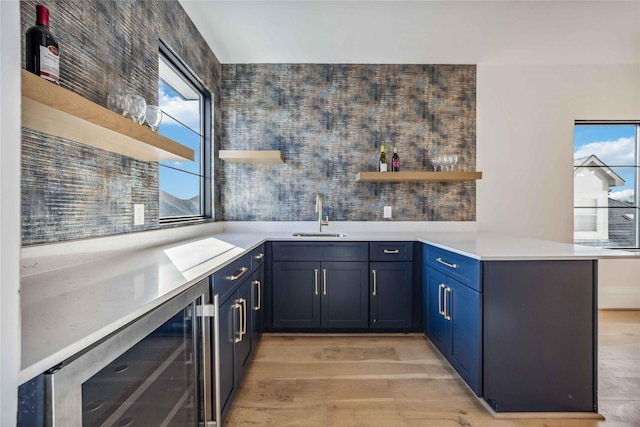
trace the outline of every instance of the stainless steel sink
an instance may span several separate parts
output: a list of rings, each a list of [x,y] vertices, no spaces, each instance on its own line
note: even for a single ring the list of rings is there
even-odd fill
[[[300,232],[298,233],[293,233],[294,238],[295,237],[333,237],[348,237],[348,233],[328,233],[320,232],[314,233]]]

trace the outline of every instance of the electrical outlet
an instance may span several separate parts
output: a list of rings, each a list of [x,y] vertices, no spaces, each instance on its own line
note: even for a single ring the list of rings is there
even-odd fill
[[[384,206],[383,211],[383,218],[392,218],[392,207],[390,206]]]
[[[144,210],[144,204],[134,204],[134,225],[144,225],[145,221]]]

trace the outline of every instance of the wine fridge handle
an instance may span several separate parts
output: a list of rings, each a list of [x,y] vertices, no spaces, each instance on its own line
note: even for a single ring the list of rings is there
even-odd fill
[[[217,426],[221,419],[220,362],[219,311],[219,294],[213,295],[213,313],[201,316],[202,322],[203,346],[202,346],[204,387],[203,391],[205,426]],[[213,375],[214,383],[211,384],[212,375],[211,368],[211,349],[213,349]],[[212,405],[212,390],[215,401],[215,406]],[[213,334],[213,347],[210,341]],[[213,322],[213,327],[210,323]]]

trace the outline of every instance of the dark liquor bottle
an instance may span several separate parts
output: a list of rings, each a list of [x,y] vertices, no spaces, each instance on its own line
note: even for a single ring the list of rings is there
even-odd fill
[[[31,72],[49,81],[59,84],[59,59],[58,44],[56,40],[49,30],[49,13],[47,8],[41,5],[36,5],[36,25],[28,29],[25,35],[26,51],[26,69]]]
[[[394,147],[394,152],[391,161],[392,166],[391,171],[394,172],[398,172],[399,170],[399,157],[397,153],[397,148]]]
[[[379,160],[379,171],[382,172],[387,172],[387,159],[385,153],[385,147],[383,144],[381,147],[381,152]]]

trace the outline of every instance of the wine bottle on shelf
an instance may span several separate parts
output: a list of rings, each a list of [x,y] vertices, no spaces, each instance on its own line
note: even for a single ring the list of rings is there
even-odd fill
[[[49,30],[49,12],[47,8],[41,5],[36,5],[36,25],[28,29],[25,35],[26,51],[26,69],[31,72],[49,81],[59,84],[59,59],[58,44],[55,38]]]
[[[379,160],[379,171],[382,172],[387,172],[387,161],[385,153],[385,147],[383,144],[381,147],[381,152]]]
[[[397,148],[394,147],[394,152],[391,161],[392,168],[391,169],[392,172],[398,172],[399,170],[399,157],[397,153]]]

